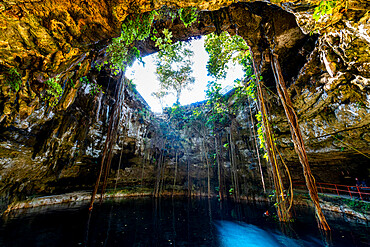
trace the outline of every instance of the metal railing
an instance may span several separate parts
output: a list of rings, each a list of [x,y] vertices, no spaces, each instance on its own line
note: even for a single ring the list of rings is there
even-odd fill
[[[352,186],[335,184],[325,183],[316,183],[318,191],[318,192],[325,193],[337,194],[338,196],[343,195],[350,195],[351,199],[355,196],[358,195],[361,200],[362,200],[370,198],[370,187],[365,187],[353,185],[355,186]],[[295,187],[303,187],[307,189],[305,182],[294,182],[293,185]]]

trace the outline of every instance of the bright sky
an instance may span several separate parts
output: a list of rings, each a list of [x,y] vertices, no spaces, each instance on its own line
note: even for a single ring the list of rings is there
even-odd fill
[[[157,91],[160,87],[155,72],[156,68],[154,62],[155,54],[144,57],[145,66],[136,61],[133,66],[128,68],[126,72],[126,77],[133,80],[133,83],[136,84],[136,88],[149,105],[153,112],[162,112],[161,106],[158,100],[150,95],[151,93]],[[214,81],[215,79],[207,75],[206,65],[209,57],[204,48],[204,36],[200,39],[191,41],[191,48],[194,52],[193,76],[195,77],[195,82],[192,86],[192,89],[183,91],[180,100],[180,105],[185,105],[205,100],[205,92],[208,81]],[[235,79],[241,79],[244,74],[240,65],[233,67],[231,65],[225,80],[219,80],[216,82],[221,83],[223,88],[229,85],[233,85]],[[165,100],[164,107],[171,106],[175,103],[176,99],[175,95],[168,95]]]

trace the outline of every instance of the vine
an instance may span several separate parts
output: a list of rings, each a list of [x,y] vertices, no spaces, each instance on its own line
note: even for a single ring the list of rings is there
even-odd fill
[[[265,151],[267,149],[265,139],[266,139],[264,133],[265,132],[262,120],[262,114],[260,110],[255,116],[258,122],[257,125],[257,130],[258,138],[260,146],[260,150],[261,149]],[[263,157],[264,158],[268,161],[268,156],[267,152],[264,152]]]

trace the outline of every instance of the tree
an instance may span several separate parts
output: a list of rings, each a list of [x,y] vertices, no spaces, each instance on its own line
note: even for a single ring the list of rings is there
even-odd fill
[[[207,65],[208,74],[218,79],[225,78],[227,73],[228,64],[231,60],[234,65],[237,63],[241,64],[247,76],[252,75],[251,58],[249,48],[244,39],[237,35],[231,36],[226,32],[223,32],[219,35],[213,33],[206,36],[205,43],[204,45],[206,50],[210,57]]]
[[[220,84],[214,81],[209,81],[207,85],[206,96],[207,102],[205,106],[207,110],[208,120],[207,118],[206,126],[211,129],[215,133],[224,129],[224,127],[229,125],[230,120],[229,116],[228,111],[227,99],[221,93],[222,88]]]
[[[164,105],[164,97],[168,95],[168,92],[161,90],[160,90],[156,92],[152,92],[151,95],[152,96],[156,98],[159,102],[161,106],[161,107],[163,111]]]
[[[178,42],[167,46],[157,54],[156,63],[156,71],[157,77],[160,82],[162,89],[168,92],[174,92],[176,95],[176,104],[179,104],[180,97],[183,90],[189,88],[191,84],[195,83],[195,79],[192,75],[193,70],[192,69],[193,62],[191,60],[194,54],[188,47],[186,43],[182,42]]]

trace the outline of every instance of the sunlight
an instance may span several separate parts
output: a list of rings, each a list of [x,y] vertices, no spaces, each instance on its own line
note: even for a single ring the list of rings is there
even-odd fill
[[[151,93],[159,89],[159,84],[155,72],[156,68],[154,62],[155,58],[155,54],[143,58],[145,65],[143,66],[140,62],[136,61],[133,66],[128,68],[126,72],[127,78],[132,79],[138,91],[150,106],[153,112],[162,112],[161,106],[158,100],[151,95]],[[204,36],[200,39],[191,41],[191,45],[190,49],[194,52],[194,63],[193,67],[195,80],[195,83],[190,90],[185,90],[182,94],[180,100],[180,104],[185,105],[205,100],[205,93],[207,82],[215,79],[207,75],[206,65],[209,57],[204,48]],[[234,79],[241,79],[244,74],[242,68],[239,64],[236,66],[230,66],[226,79],[217,81],[221,84],[223,88],[234,85]],[[175,103],[176,99],[175,95],[172,94],[165,97],[164,103],[164,107],[171,106]]]

